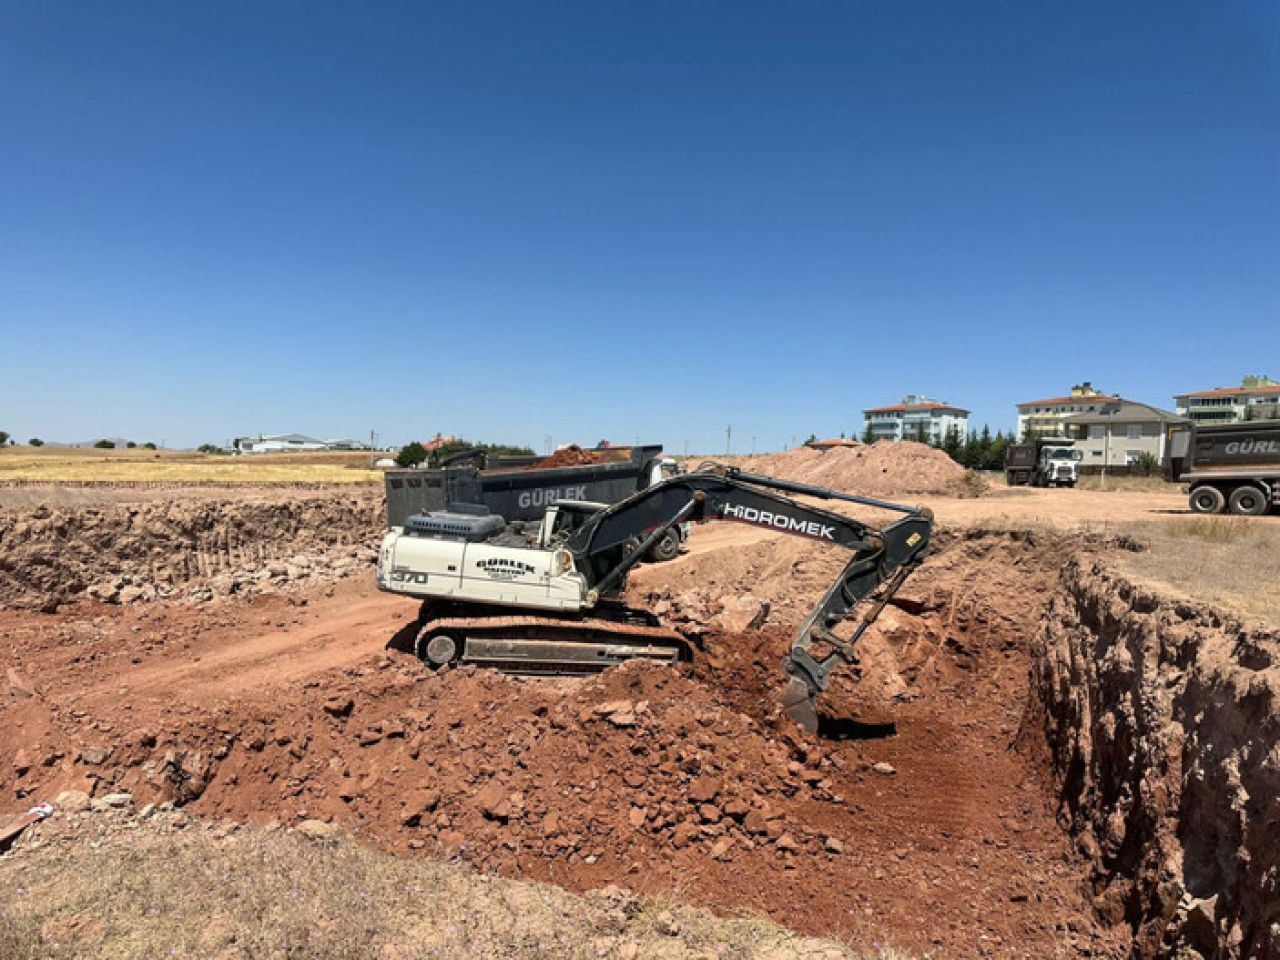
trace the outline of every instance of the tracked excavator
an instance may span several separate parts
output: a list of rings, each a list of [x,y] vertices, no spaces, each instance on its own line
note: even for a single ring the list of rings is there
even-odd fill
[[[733,521],[794,535],[851,550],[851,558],[798,631],[782,663],[786,679],[779,698],[787,715],[812,733],[818,730],[817,700],[837,665],[855,662],[855,644],[928,551],[932,526],[930,511],[706,463],[696,471],[666,479],[612,506],[564,501],[550,505],[535,536],[512,534],[502,518],[462,504],[410,518],[383,539],[378,556],[377,585],[381,590],[422,599],[414,650],[423,661],[439,667],[466,661],[521,673],[590,673],[636,657],[670,662],[690,659],[693,651],[684,636],[663,627],[652,613],[626,606],[620,599],[627,574],[671,525],[688,521]],[[904,515],[881,529],[798,500],[792,495],[862,504]],[[851,636],[841,639],[833,630],[865,601],[868,605]]]

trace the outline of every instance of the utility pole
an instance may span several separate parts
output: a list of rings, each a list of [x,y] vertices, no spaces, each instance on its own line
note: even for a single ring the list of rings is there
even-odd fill
[[[726,425],[726,456],[731,455],[732,449],[732,425]]]
[[[544,455],[549,455],[552,451],[552,435],[546,434],[544,437]]]

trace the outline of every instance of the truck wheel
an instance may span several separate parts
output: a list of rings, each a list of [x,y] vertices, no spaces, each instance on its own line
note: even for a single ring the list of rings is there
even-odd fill
[[[1263,514],[1267,508],[1267,499],[1264,493],[1258,488],[1248,485],[1243,485],[1235,488],[1231,493],[1228,501],[1230,512],[1234,514],[1251,516]]]
[[[668,528],[650,550],[649,557],[656,562],[665,562],[674,559],[680,553],[681,541],[679,533],[673,528]]]
[[[1216,487],[1208,486],[1196,487],[1191,493],[1189,500],[1191,511],[1202,514],[1216,514],[1222,512],[1225,502],[1224,494]]]

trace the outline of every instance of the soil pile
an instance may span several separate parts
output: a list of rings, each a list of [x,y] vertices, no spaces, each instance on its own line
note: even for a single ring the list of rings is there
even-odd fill
[[[534,464],[530,469],[540,469],[595,464],[605,462],[605,458],[599,454],[571,444],[556,451],[550,456]]]
[[[1062,810],[1078,835],[1080,848],[1093,860],[1100,907],[1108,919],[1127,919],[1137,930],[1140,957],[1280,957],[1280,632],[1256,629],[1208,607],[1164,598],[1119,576],[1099,563],[1074,559],[1064,568],[1061,585],[1032,648],[1031,724],[1036,735],[1043,726],[1061,791]]]
[[[874,444],[821,450],[802,447],[780,453],[747,458],[726,458],[728,462],[749,471],[870,496],[885,496],[909,493],[957,494],[963,491],[966,471],[941,450],[912,441],[892,442],[882,441]]]
[[[198,600],[220,595],[260,592],[298,581],[319,582],[360,568],[369,562],[382,530],[382,492],[361,489],[267,500],[226,499],[174,500],[61,508],[46,506],[0,511],[0,606],[52,609],[85,595],[112,603],[188,595]]]

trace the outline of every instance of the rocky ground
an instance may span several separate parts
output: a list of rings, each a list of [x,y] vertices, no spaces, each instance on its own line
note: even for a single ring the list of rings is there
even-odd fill
[[[0,541],[14,591],[0,617],[5,665],[0,687],[0,793],[13,813],[46,799],[64,808],[167,805],[204,821],[340,830],[403,858],[455,857],[486,874],[554,883],[575,892],[617,885],[644,895],[677,897],[720,912],[755,911],[803,933],[838,938],[871,952],[887,943],[916,955],[1025,957],[1201,955],[1262,956],[1275,951],[1274,836],[1274,702],[1268,699],[1277,640],[1210,612],[1169,609],[1111,579],[1107,557],[1134,544],[1110,536],[952,524],[861,646],[860,674],[844,671],[824,700],[821,737],[812,739],[780,720],[772,699],[789,634],[843,559],[743,527],[698,528],[686,556],[636,574],[631,595],[696,639],[695,662],[675,669],[637,662],[588,680],[514,678],[468,668],[434,674],[400,651],[412,628],[413,602],[375,592],[369,551],[379,505],[345,495],[252,505],[239,520],[229,502],[110,506],[130,534],[107,539],[99,526],[7,511],[0,524],[38,523]],[[96,565],[136,579],[104,594],[84,575],[91,549],[111,554]],[[220,561],[156,560],[162,544],[181,542]],[[45,582],[82,584],[53,603],[31,603]],[[32,570],[59,566],[58,540],[71,544],[67,573]],[[260,529],[280,532],[260,554]]]

